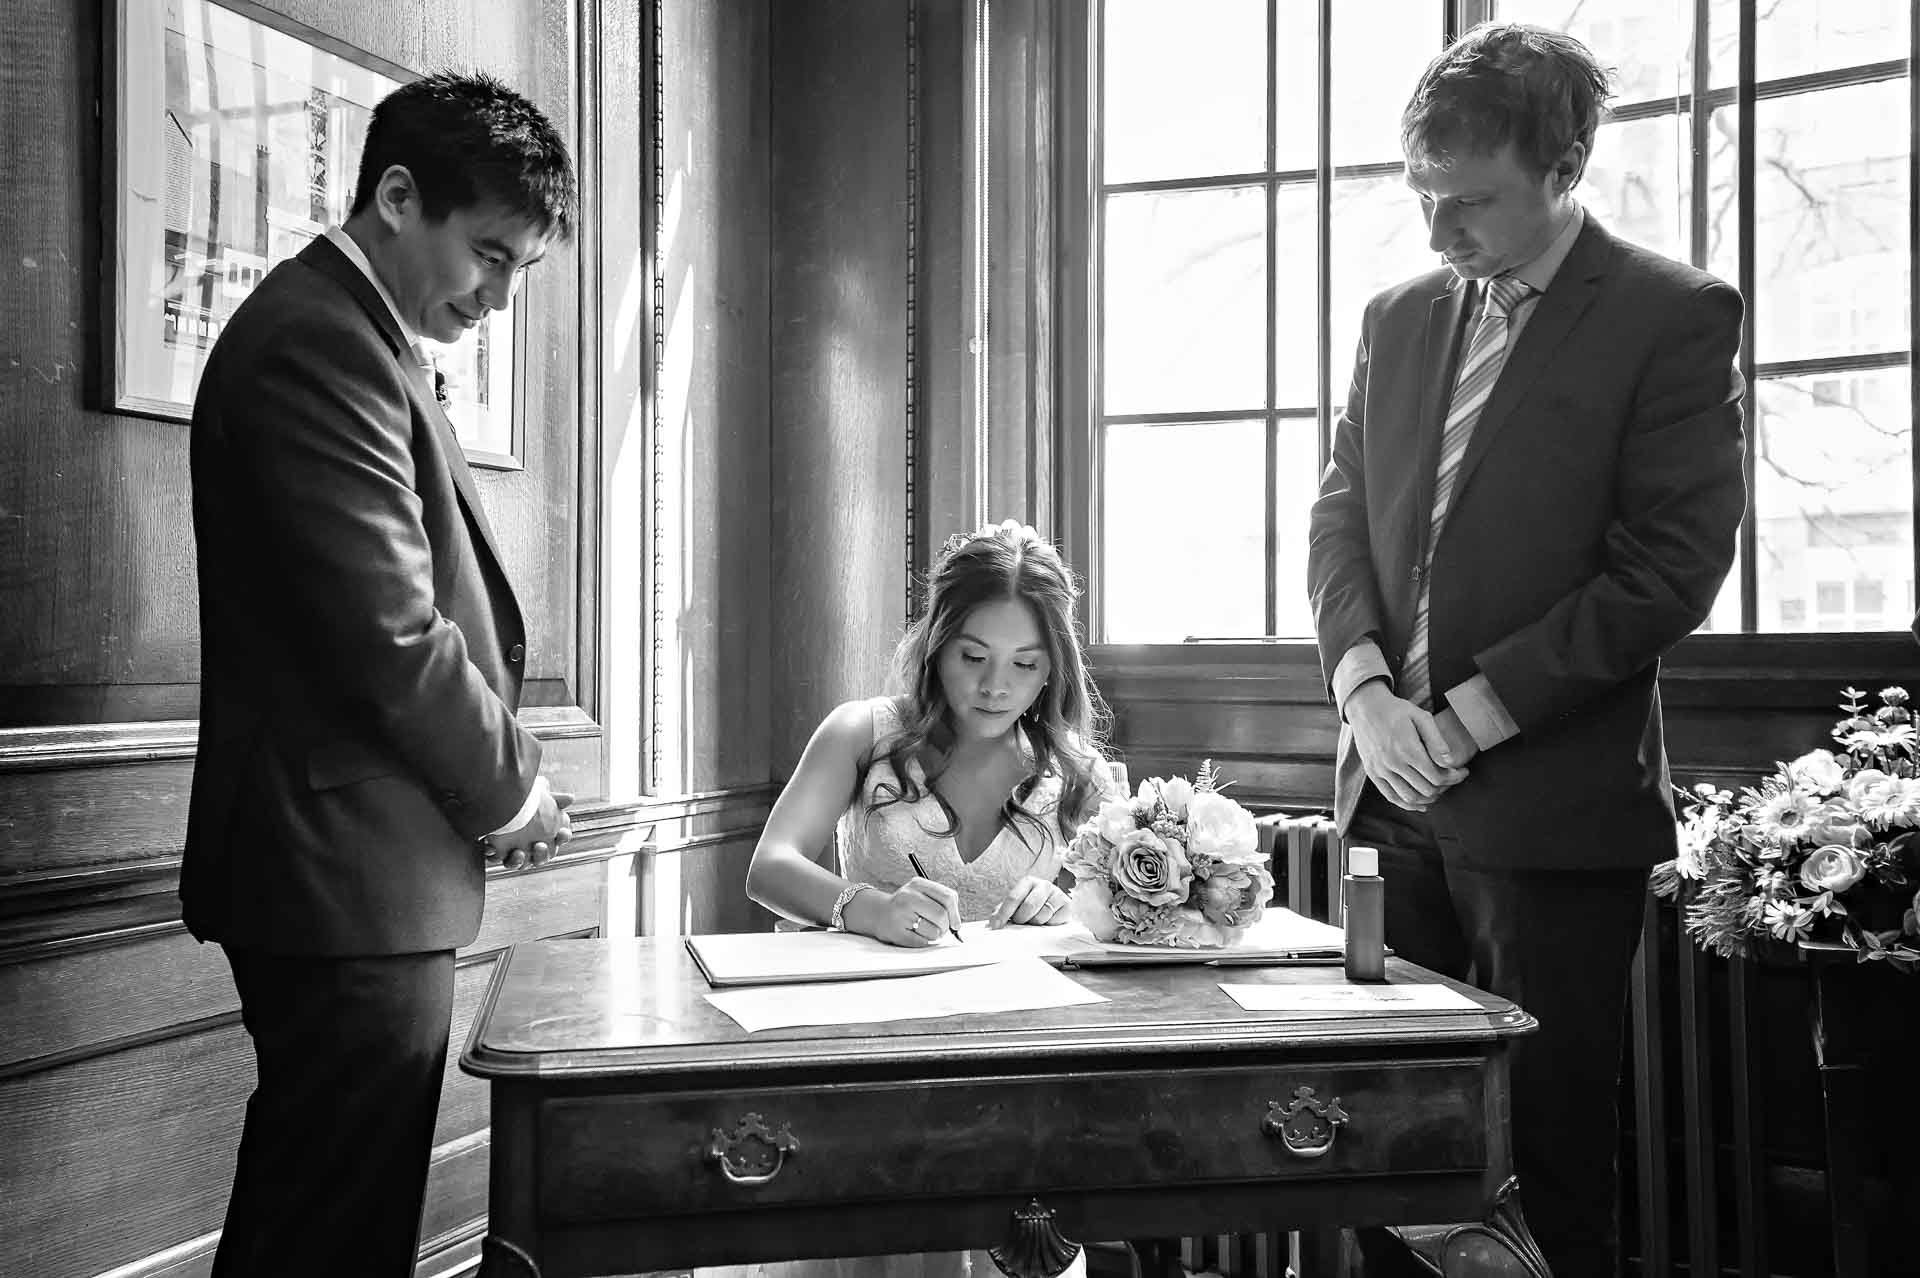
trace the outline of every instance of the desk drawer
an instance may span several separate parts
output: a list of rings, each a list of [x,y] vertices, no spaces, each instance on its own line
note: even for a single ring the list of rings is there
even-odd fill
[[[1397,1065],[1365,1064],[954,1080],[931,1084],[874,1084],[626,1097],[606,1095],[545,1101],[538,1122],[540,1215],[553,1221],[623,1218],[767,1205],[960,1195],[1479,1169],[1487,1165],[1486,1063],[1468,1060]],[[1313,1129],[1311,1103],[1330,1101],[1344,1114],[1323,1153],[1291,1149],[1278,1130],[1283,1109],[1292,1106],[1290,1134],[1309,1147],[1327,1128]]]

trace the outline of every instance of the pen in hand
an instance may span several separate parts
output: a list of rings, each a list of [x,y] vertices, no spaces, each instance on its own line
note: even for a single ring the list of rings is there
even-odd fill
[[[932,882],[938,882],[927,870],[917,853],[908,852],[908,858],[912,868],[917,875]],[[949,932],[958,943],[964,941],[957,929],[949,921]]]

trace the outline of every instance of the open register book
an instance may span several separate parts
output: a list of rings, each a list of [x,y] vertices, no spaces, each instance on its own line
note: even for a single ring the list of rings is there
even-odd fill
[[[962,925],[962,941],[947,940],[918,950],[896,947],[856,934],[820,931],[702,935],[686,937],[686,946],[710,984],[715,987],[865,979],[919,975],[1033,957],[1067,968],[1160,963],[1209,963],[1217,965],[1250,965],[1338,959],[1345,943],[1342,929],[1271,906],[1235,947],[1199,950],[1101,944],[1077,924],[1054,926],[1012,926],[993,931],[980,921]]]

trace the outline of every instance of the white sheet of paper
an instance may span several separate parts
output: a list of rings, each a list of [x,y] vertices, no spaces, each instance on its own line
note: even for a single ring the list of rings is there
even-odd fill
[[[1221,983],[1219,987],[1247,1011],[1321,1012],[1339,1014],[1356,1012],[1393,1014],[1481,1010],[1476,1002],[1448,986],[1430,983],[1353,983],[1343,981],[1322,983],[1242,984]]]
[[[822,931],[698,935],[686,942],[714,986],[729,986],[910,976],[1060,953],[1067,947],[1092,945],[1082,930],[1069,926],[1011,926],[991,930],[983,920],[961,925],[962,942],[944,938],[935,945],[917,948],[897,947],[858,934]]]
[[[1021,957],[1004,962],[912,977],[808,984],[788,984],[710,991],[703,997],[749,1032],[803,1025],[842,1025],[1074,1006],[1106,1001],[1036,957]]]

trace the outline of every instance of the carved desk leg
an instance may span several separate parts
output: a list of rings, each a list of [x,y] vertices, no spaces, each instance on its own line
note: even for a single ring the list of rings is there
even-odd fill
[[[1444,1278],[1551,1278],[1551,1269],[1530,1233],[1519,1207],[1516,1178],[1509,1177],[1499,1190],[1484,1222],[1446,1227],[1402,1229],[1397,1231],[1410,1251]]]
[[[1053,1278],[1065,1270],[1080,1252],[1080,1247],[1063,1236],[1054,1222],[1054,1213],[1034,1198],[1025,1206],[1014,1210],[1008,1242],[1003,1246],[990,1249],[988,1254],[1000,1271],[1010,1278]]]
[[[483,1239],[481,1261],[479,1272],[480,1278],[540,1278],[538,1266],[524,1251],[510,1242],[490,1235]]]

